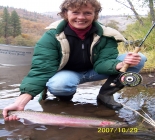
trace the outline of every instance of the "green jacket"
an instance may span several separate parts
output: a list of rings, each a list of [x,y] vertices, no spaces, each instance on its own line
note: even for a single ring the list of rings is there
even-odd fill
[[[69,58],[70,52],[69,42],[68,41],[63,31],[67,23],[64,19],[59,21],[55,22],[50,25],[45,29],[49,29],[36,44],[34,51],[34,54],[32,60],[32,65],[30,70],[27,76],[23,79],[21,84],[20,87],[21,93],[28,93],[32,95],[32,96],[36,96],[38,94],[43,91],[46,86],[46,83],[48,80],[50,78],[65,66]],[[117,45],[117,41],[125,41],[125,38],[116,30],[102,25],[97,22],[92,23],[97,27],[98,31],[94,35],[93,43],[92,41],[90,52],[90,58],[93,65],[94,70],[98,73],[101,74],[106,74],[110,75],[113,74],[117,74],[118,72],[115,68],[116,66],[120,61],[116,59],[118,55]]]

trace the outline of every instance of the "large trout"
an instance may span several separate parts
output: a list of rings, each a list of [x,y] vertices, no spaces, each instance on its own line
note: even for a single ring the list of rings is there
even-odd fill
[[[19,118],[24,119],[24,122],[29,122],[29,124],[35,124],[52,125],[58,126],[71,127],[88,128],[108,127],[114,128],[119,127],[124,127],[128,126],[127,123],[123,122],[115,121],[116,120],[105,119],[89,117],[78,116],[68,115],[55,114],[42,112],[28,111],[9,111],[8,115],[15,115]]]

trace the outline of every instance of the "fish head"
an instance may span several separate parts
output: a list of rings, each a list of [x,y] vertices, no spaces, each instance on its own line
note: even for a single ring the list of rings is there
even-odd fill
[[[9,111],[8,114],[10,116],[15,116],[22,120],[22,123],[25,125],[30,125],[35,124],[35,117],[31,117],[33,116],[29,117],[29,115],[26,115],[30,112],[24,111]]]
[[[14,116],[18,116],[19,117],[24,115],[26,113],[23,111],[9,111],[8,114],[9,116],[13,115]]]
[[[16,112],[17,111],[9,111],[8,114],[9,116],[13,115],[17,115]]]

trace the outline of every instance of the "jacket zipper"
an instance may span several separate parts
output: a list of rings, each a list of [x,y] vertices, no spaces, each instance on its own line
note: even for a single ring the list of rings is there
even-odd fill
[[[85,47],[83,43],[82,44],[82,51],[84,64],[85,64],[85,53],[84,50],[85,52]]]

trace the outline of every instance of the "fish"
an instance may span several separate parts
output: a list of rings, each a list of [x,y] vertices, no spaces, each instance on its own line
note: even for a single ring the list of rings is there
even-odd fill
[[[20,119],[24,119],[23,125],[24,124],[30,125],[33,124],[52,125],[54,126],[69,127],[86,128],[107,128],[107,127],[111,128],[126,127],[128,126],[127,122],[122,122],[115,120],[105,119],[93,117],[75,116],[74,115],[60,114],[46,113],[48,112],[32,111],[27,110],[23,111],[10,111],[9,110],[8,115],[14,115],[18,117]]]

